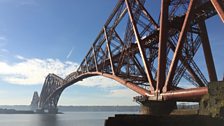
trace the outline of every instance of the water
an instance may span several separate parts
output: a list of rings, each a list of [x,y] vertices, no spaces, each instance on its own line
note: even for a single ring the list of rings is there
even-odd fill
[[[133,114],[133,112],[121,112],[123,113],[115,112],[67,112],[63,114],[54,115],[48,114],[43,115],[45,114],[0,114],[0,126],[104,126],[104,122],[107,118],[115,115],[116,114]]]

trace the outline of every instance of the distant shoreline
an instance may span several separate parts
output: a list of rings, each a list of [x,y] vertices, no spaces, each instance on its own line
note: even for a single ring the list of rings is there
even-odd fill
[[[140,106],[58,106],[58,110],[61,112],[138,112],[140,110]],[[17,114],[24,113],[28,113],[30,114],[35,113],[31,108],[30,106],[26,105],[0,105],[0,108],[2,108],[4,109],[0,109],[0,114],[4,114],[4,113],[8,114],[13,113]]]
[[[34,111],[30,110],[22,110],[8,109],[1,109],[0,107],[0,114],[35,114]]]
[[[139,112],[140,110],[140,106],[72,106],[74,105],[67,106],[63,106],[59,105],[58,108],[59,112]],[[0,105],[0,108],[9,109],[13,109],[17,111],[18,111],[18,113],[26,112],[31,113],[30,111],[32,111],[31,107],[28,105]],[[192,109],[197,109],[199,108],[198,104],[187,105],[183,104],[178,104],[178,108],[181,109],[187,108]]]

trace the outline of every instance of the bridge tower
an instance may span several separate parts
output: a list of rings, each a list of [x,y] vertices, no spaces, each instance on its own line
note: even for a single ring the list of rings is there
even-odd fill
[[[54,114],[58,113],[57,103],[58,103],[59,98],[61,94],[64,89],[58,89],[63,85],[64,81],[64,80],[58,76],[54,74],[49,74],[46,78],[43,86],[42,89],[39,100],[38,105],[38,107],[37,112],[42,113],[46,112]],[[55,92],[53,91],[58,90]],[[51,93],[54,92],[53,94]],[[55,97],[50,97],[53,96]]]
[[[30,105],[31,109],[31,110],[36,111],[38,109],[39,97],[38,93],[36,90],[33,95],[33,97]]]

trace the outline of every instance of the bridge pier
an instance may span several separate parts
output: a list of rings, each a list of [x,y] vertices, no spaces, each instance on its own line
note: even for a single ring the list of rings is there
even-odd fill
[[[44,109],[36,109],[36,113],[41,114],[45,113],[44,112]]]
[[[208,85],[208,94],[203,97],[200,102],[200,106],[199,113],[201,115],[208,115],[214,117],[224,117],[224,81],[217,81],[215,82],[210,82]]]
[[[58,108],[49,108],[48,111],[49,114],[58,114]]]
[[[46,109],[36,109],[36,113],[41,114],[58,114],[58,108],[50,108]],[[45,110],[46,110],[46,111],[45,112]]]
[[[146,99],[142,97],[135,97],[135,99],[139,104],[140,102],[140,114],[155,115],[168,115],[175,109],[177,109],[177,106],[176,101],[154,101]]]
[[[141,114],[154,115],[169,115],[173,110],[177,108],[176,102],[170,101],[164,101],[166,102],[162,101],[164,102],[160,101],[148,101],[145,103],[141,104],[140,108],[140,112]]]

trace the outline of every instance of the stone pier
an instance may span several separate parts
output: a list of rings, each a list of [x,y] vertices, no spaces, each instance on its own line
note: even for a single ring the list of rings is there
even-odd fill
[[[199,113],[201,115],[208,115],[214,117],[224,117],[224,81],[219,81],[217,82],[212,82],[208,84],[208,94],[204,96],[200,102],[200,106]]]

